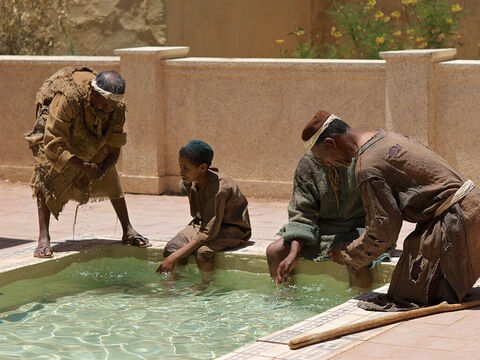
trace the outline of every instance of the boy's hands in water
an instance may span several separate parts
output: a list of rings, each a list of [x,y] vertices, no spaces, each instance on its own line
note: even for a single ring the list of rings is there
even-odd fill
[[[174,253],[170,255],[161,263],[156,272],[159,273],[171,273],[176,265],[178,260]]]

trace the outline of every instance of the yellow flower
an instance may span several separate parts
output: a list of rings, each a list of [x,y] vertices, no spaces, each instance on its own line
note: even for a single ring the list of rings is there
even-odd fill
[[[416,4],[418,0],[402,0],[402,4],[405,5],[412,5]]]
[[[402,34],[402,32],[403,31],[399,30],[395,32],[394,31],[393,35],[398,37],[399,36],[403,35]]]
[[[343,35],[340,31],[336,31],[333,36],[337,39],[343,36]]]
[[[457,35],[457,39],[461,39],[461,35],[459,35],[461,34]]]
[[[382,35],[381,37],[377,37],[376,40],[376,44],[379,45],[383,44],[385,41],[385,39]]]
[[[387,17],[384,17],[384,22],[386,23],[390,21],[390,17],[389,16],[385,16]]]
[[[280,44],[284,43],[285,40],[283,39],[278,39],[274,41],[278,44]]]
[[[422,48],[426,48],[428,44],[426,43],[428,42],[424,42],[420,44],[419,47]]]
[[[407,29],[406,33],[409,34],[409,35],[414,33],[414,29]]]
[[[462,6],[461,8],[460,4],[453,4],[452,7],[452,12],[458,12],[462,10]]]
[[[420,37],[416,38],[417,43],[418,42],[421,42],[425,40],[424,37]]]
[[[365,8],[367,11],[373,9],[373,8],[376,4],[376,0],[369,0],[366,5]]]
[[[389,15],[393,18],[397,19],[401,17],[401,15],[399,11],[395,11],[393,12]]]
[[[446,21],[448,24],[452,24],[453,22],[452,18],[447,18]]]
[[[377,11],[375,14],[375,19],[377,19],[377,20],[382,18],[384,15],[385,14],[381,11]]]

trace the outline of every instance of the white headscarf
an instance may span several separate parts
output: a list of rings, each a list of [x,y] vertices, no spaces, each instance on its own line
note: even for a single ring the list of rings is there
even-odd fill
[[[335,121],[333,120],[339,119],[340,121],[340,118],[334,114],[331,114],[323,124],[319,130],[309,139],[303,142],[306,149],[306,150],[310,150],[315,144],[322,133],[327,129],[331,122]]]
[[[99,87],[96,81],[96,79],[95,79],[93,80],[92,80],[91,84],[94,90],[105,98],[111,100],[118,102],[122,100],[124,95],[125,94],[114,94],[103,89]]]

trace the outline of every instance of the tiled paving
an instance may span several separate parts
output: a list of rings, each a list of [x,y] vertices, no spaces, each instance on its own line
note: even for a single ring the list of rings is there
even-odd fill
[[[353,299],[343,304],[288,328],[266,336],[254,343],[235,350],[219,359],[352,359],[466,359],[480,359],[480,307],[456,312],[439,314],[371,330],[297,350],[290,350],[287,344],[292,337],[330,329],[343,325],[386,315],[382,313],[365,312],[356,306],[357,300]],[[12,184],[1,180],[0,188],[0,272],[47,261],[33,258],[32,254],[36,245],[37,225],[36,205],[26,184]],[[51,232],[56,259],[70,255],[86,249],[118,243],[122,231],[109,202],[99,202],[79,207],[74,237],[72,232],[75,204],[68,204],[58,222],[52,219]],[[132,223],[137,230],[151,239],[154,248],[159,248],[190,220],[187,199],[183,197],[134,195],[127,194],[126,198]],[[253,230],[251,245],[234,252],[251,255],[264,255],[266,246],[275,238],[275,232],[287,220],[286,201],[269,201],[258,199],[250,199],[250,212]],[[404,224],[400,237],[402,240],[412,229],[412,224]],[[386,291],[386,286],[376,290],[382,292]],[[402,241],[398,241],[397,248],[401,249]]]

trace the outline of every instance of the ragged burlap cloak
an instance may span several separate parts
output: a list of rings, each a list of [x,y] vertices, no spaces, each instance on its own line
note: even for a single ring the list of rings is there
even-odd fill
[[[360,238],[352,242],[343,253],[345,262],[354,268],[360,268],[390,247],[397,239],[403,220],[416,223],[416,228],[404,241],[403,252],[393,273],[388,293],[388,298],[402,307],[431,304],[448,298],[446,292],[440,298],[438,292],[444,283],[450,286],[456,301],[461,301],[480,276],[480,192],[476,187],[462,200],[435,217],[436,209],[467,180],[444,160],[425,146],[401,135],[381,131],[359,149],[356,170],[356,175],[366,211],[366,231]],[[393,304],[387,304],[382,310],[387,310]]]
[[[304,240],[304,249],[310,248],[309,252],[316,253],[311,256],[302,250],[302,255],[310,259],[323,260],[328,258],[327,252],[334,242],[349,242],[359,237],[365,225],[365,214],[357,187],[354,174],[355,166],[355,160],[350,167],[337,167],[338,179],[329,179],[329,169],[315,160],[313,153],[309,149],[299,161],[295,172],[292,196],[288,208],[289,222],[277,233],[288,243],[296,239]],[[339,189],[335,192],[334,187]],[[337,186],[331,183],[336,182]]]
[[[125,103],[120,103],[111,114],[98,114],[90,104],[91,87],[90,82],[97,76],[95,71],[85,67],[67,67],[57,72],[44,82],[36,97],[36,121],[33,129],[25,137],[33,153],[35,166],[31,182],[35,196],[40,190],[45,194],[46,204],[56,219],[66,203],[72,199],[84,204],[92,197],[102,197],[117,198],[123,195],[115,167],[110,168],[101,179],[92,181],[80,170],[69,165],[68,161],[74,156],[89,162],[101,163],[107,155],[109,146],[119,148],[126,143],[126,135],[123,131],[125,116]]]

